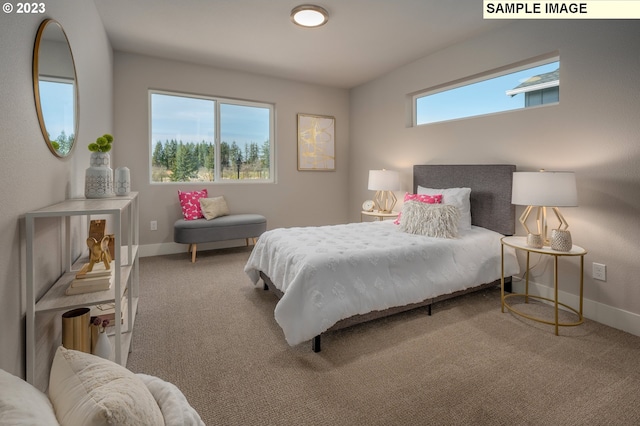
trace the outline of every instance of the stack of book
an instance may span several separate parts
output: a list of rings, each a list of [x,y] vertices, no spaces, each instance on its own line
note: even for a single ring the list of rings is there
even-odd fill
[[[85,264],[82,268],[76,275],[75,279],[70,284],[65,293],[70,295],[110,290],[113,279],[113,268],[106,269],[103,262],[94,264],[92,271],[88,271],[89,263]]]

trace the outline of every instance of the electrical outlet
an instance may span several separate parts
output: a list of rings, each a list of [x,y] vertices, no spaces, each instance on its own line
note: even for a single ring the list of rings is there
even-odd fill
[[[595,280],[607,281],[606,280],[606,265],[594,262],[593,265],[592,275]]]
[[[154,220],[150,222],[150,230],[153,231],[157,231],[157,221]]]

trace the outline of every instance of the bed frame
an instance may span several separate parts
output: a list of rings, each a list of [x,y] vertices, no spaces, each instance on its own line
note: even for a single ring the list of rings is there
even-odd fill
[[[515,206],[511,204],[512,176],[516,165],[414,165],[413,170],[413,192],[417,193],[418,186],[433,188],[445,188],[466,187],[471,188],[470,202],[471,206],[472,225],[483,227],[505,235],[513,235],[515,230]],[[475,287],[425,300],[421,302],[353,316],[342,320],[333,325],[327,332],[337,330],[380,318],[422,307],[428,307],[428,315],[431,315],[431,306],[437,302],[480,290],[501,284],[499,279],[490,283],[481,283]],[[264,290],[270,290],[280,298],[284,295],[264,273],[259,272],[264,284]],[[321,335],[312,338],[312,351],[321,352]],[[511,277],[505,277],[505,291],[511,291]]]

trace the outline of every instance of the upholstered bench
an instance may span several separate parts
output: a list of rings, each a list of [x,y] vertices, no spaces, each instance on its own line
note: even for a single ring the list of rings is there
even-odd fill
[[[174,242],[184,244],[189,244],[188,251],[192,253],[191,260],[195,262],[198,243],[204,243],[233,240],[236,239],[245,239],[248,246],[250,237],[255,242],[256,238],[266,231],[266,217],[256,214],[230,214],[232,215],[221,216],[210,220],[204,219],[188,220],[180,219],[175,222],[174,227]]]

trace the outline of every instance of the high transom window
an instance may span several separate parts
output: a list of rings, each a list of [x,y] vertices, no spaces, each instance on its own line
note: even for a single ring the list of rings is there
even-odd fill
[[[519,109],[542,105],[555,104],[559,103],[560,76],[560,61],[558,57],[548,59],[486,74],[481,77],[472,78],[434,89],[424,91],[413,96],[414,125],[422,125]]]

